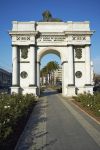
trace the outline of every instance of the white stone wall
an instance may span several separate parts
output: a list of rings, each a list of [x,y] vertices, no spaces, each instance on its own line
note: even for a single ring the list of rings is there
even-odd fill
[[[91,92],[92,94],[92,89],[93,89],[91,84],[93,84],[92,80],[93,76],[93,65],[91,68],[91,59],[90,55],[91,51],[90,48],[91,40],[91,36],[94,32],[90,30],[90,25],[88,21],[80,22],[74,22],[70,21],[66,22],[36,22],[32,21],[28,22],[21,22],[13,21],[13,24],[12,31],[9,32],[12,38],[12,42],[13,48],[12,47],[13,57],[13,84],[15,86],[11,88],[13,93],[14,92],[22,92],[23,94],[28,93],[32,93],[36,95],[37,95],[37,87],[39,90],[39,83],[40,85],[39,78],[39,74],[40,68],[39,64],[43,56],[49,53],[53,53],[57,55],[61,58],[62,66],[62,85],[63,93],[61,93],[65,96],[71,96],[76,94],[75,91],[77,87],[78,89],[78,93]],[[21,47],[23,46],[27,48],[28,48],[28,56],[26,59],[22,58],[21,53]],[[75,47],[83,49],[82,50],[82,56],[81,58],[77,58],[75,52]],[[81,71],[82,73],[82,77],[78,78],[74,75],[77,71]],[[24,71],[28,73],[28,75],[26,78],[22,78],[20,73]],[[20,56],[19,54],[20,51]]]

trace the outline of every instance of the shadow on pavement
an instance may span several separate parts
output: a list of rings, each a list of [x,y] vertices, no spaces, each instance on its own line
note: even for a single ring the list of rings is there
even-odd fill
[[[49,91],[48,90],[44,91],[41,95],[41,97],[54,95],[59,93],[56,91]]]

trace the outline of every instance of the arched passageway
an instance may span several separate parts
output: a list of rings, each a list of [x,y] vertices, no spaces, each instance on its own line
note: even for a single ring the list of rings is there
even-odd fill
[[[55,54],[56,58],[59,57],[60,61],[61,62],[61,56],[60,51],[56,49],[51,47],[52,48],[46,48],[39,50],[38,51],[37,56],[38,60],[37,58],[38,62],[37,67],[37,85],[39,89],[39,94],[40,92],[40,70],[41,66],[40,68],[41,63],[41,59],[42,59],[47,56],[48,56],[49,61],[48,61],[49,63],[52,59],[52,57],[51,59],[52,55],[54,56]],[[45,77],[44,78],[45,81],[44,82],[49,85],[50,85],[49,81],[46,82],[46,80],[50,80],[47,78],[50,78],[49,74]],[[62,70],[61,63],[60,63],[59,67],[61,68],[61,73],[60,75],[61,77],[60,76],[61,80],[57,82],[61,82],[62,84]],[[57,83],[55,80],[53,83],[53,85]],[[49,55],[49,54],[53,54],[51,55]],[[54,74],[53,77],[54,79]]]

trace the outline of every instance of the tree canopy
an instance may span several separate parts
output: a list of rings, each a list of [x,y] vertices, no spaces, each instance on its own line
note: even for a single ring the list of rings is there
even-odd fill
[[[40,76],[44,76],[56,70],[57,69],[59,69],[59,64],[55,61],[50,61],[52,62],[48,62],[48,63],[45,67],[41,69],[40,74]]]
[[[45,10],[42,14],[43,18],[44,19],[40,21],[45,22],[62,22],[62,20],[58,18],[53,18],[51,12],[49,10]]]

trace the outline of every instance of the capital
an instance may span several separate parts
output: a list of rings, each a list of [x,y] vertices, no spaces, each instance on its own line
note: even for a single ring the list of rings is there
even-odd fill
[[[67,44],[67,47],[73,47],[73,44]]]
[[[35,44],[30,44],[29,47],[35,47]]]
[[[19,45],[14,44],[10,45],[13,47],[17,47]]]

